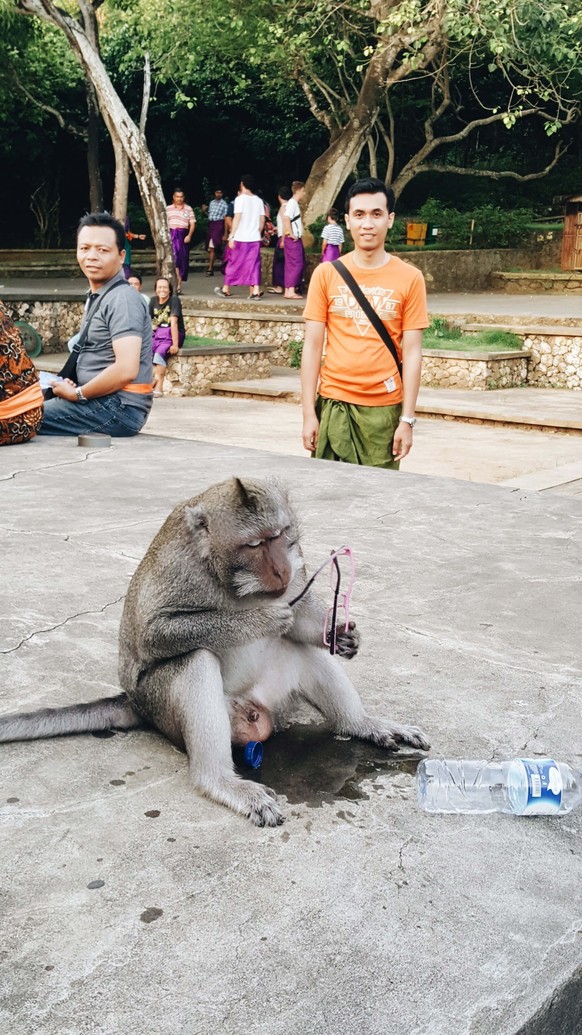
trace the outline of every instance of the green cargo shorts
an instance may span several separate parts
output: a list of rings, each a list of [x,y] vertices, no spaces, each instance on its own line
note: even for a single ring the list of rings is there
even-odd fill
[[[357,405],[317,396],[316,411],[319,422],[318,446],[312,455],[317,458],[395,470],[399,470],[400,462],[393,459],[392,444],[402,410],[401,404],[375,407]]]

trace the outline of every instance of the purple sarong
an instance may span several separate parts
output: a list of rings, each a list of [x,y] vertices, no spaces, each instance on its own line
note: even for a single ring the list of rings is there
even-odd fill
[[[338,245],[327,243],[323,251],[321,258],[321,262],[332,262],[340,258],[340,248]]]
[[[304,276],[305,266],[305,254],[302,240],[289,237],[285,237],[284,242],[284,255],[285,259],[284,278],[284,285],[285,289],[292,288],[298,289]]]
[[[283,238],[278,238],[276,246],[273,255],[272,278],[272,286],[284,288],[284,257]]]
[[[231,286],[236,285],[257,286],[261,284],[261,270],[260,241],[254,242],[243,242],[235,241],[233,249],[227,248],[228,256],[228,261],[225,272],[225,285]]]
[[[171,328],[165,324],[155,329],[152,336],[152,353],[154,363],[161,365],[167,365],[167,357],[169,350],[173,344],[172,339]],[[179,348],[182,346],[185,336],[183,332],[179,332],[178,337]]]
[[[225,243],[223,240],[225,229],[225,224],[224,219],[209,221],[205,239],[206,249],[213,248],[217,257],[220,257]]]
[[[182,280],[187,282],[189,269],[189,259],[190,245],[183,242],[188,233],[188,228],[171,228],[170,231],[174,260],[176,266]]]

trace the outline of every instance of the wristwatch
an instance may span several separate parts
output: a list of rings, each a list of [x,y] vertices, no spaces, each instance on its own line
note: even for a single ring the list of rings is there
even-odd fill
[[[413,429],[418,419],[414,417],[400,416],[399,418],[399,422],[404,422],[410,425]]]
[[[83,402],[88,401],[84,395],[83,396],[82,388],[79,386],[75,388],[76,400],[78,402]]]

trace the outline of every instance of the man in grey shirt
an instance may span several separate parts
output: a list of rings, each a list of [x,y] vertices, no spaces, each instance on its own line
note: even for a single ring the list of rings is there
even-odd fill
[[[122,270],[124,255],[125,234],[122,224],[106,212],[86,214],[80,221],[77,233],[77,259],[88,280],[90,289],[81,330],[88,326],[88,332],[78,355],[75,382],[69,379],[52,383],[53,398],[46,401],[43,421],[38,431],[40,435],[75,435],[87,432],[102,432],[119,438],[137,434],[145,424],[152,402],[152,332],[149,314],[137,292],[126,283]]]

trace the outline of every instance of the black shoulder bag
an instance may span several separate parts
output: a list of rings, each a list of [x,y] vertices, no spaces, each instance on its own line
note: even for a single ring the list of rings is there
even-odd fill
[[[76,381],[77,367],[78,357],[87,339],[90,324],[95,314],[99,308],[104,298],[109,292],[122,285],[132,287],[125,280],[117,281],[106,289],[102,294],[97,296],[89,310],[85,324],[72,350],[63,367],[57,376],[63,379],[68,379]],[[45,401],[55,397],[51,386],[43,390],[43,394]]]
[[[391,337],[389,332],[380,318],[367,299],[352,275],[341,261],[337,259],[332,264],[350,289],[375,330],[394,358],[400,378],[402,379],[402,365],[395,344]]]

